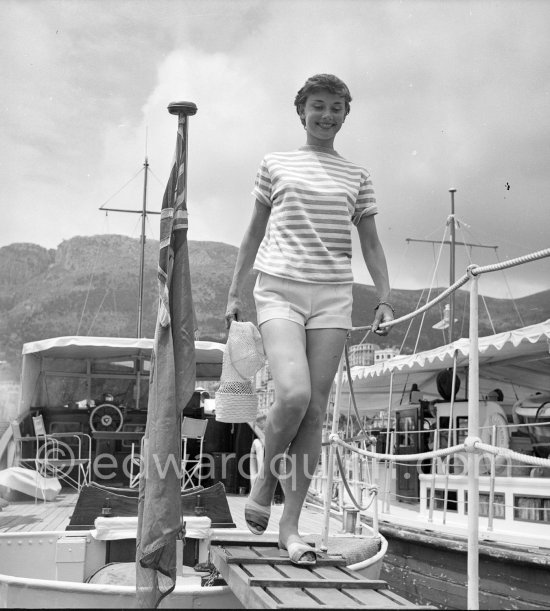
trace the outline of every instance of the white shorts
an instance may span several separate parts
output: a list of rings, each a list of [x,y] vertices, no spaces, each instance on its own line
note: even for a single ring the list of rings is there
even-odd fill
[[[274,276],[259,272],[254,289],[254,296],[256,304],[258,326],[271,319],[280,318],[293,321],[308,329],[335,328],[350,329],[352,325],[351,315],[353,302],[352,289],[352,283],[308,283]]]

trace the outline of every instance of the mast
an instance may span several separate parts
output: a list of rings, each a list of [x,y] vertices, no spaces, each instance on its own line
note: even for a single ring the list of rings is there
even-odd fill
[[[148,170],[149,166],[147,157],[145,157],[144,166],[143,202],[141,215],[140,258],[139,287],[138,296],[137,336],[139,339],[142,335],[143,298],[144,280],[144,270],[145,248],[146,237],[145,234],[145,226],[147,210],[147,186]]]
[[[140,255],[139,280],[137,308],[137,318],[136,337],[142,337],[143,300],[144,284],[145,256],[145,249],[146,237],[145,233],[146,219],[147,214],[160,214],[160,211],[147,210],[147,191],[149,164],[147,156],[145,156],[144,166],[144,175],[143,192],[142,207],[138,210],[132,210],[116,208],[108,208],[103,205],[99,209],[107,212],[111,211],[127,213],[136,213],[141,215]]]
[[[448,190],[451,195],[451,213],[448,219],[450,226],[450,240],[446,240],[442,242],[434,240],[407,238],[407,243],[412,242],[422,242],[436,244],[445,244],[450,246],[450,256],[449,285],[453,285],[455,281],[455,272],[456,246],[460,245],[469,247],[486,248],[497,250],[498,246],[468,243],[464,242],[456,241],[455,199],[454,196],[457,190],[456,188],[452,188]],[[450,344],[454,339],[454,327],[455,319],[454,315],[455,307],[455,293],[453,291],[449,298],[449,308],[448,339]]]
[[[451,195],[451,214],[449,218],[450,220],[450,239],[451,243],[450,248],[450,286],[454,285],[455,279],[455,212],[454,195],[456,191],[455,187],[448,190]],[[452,343],[454,336],[454,321],[455,299],[455,292],[453,291],[450,296],[450,303],[449,301],[450,308],[449,331],[449,343]]]

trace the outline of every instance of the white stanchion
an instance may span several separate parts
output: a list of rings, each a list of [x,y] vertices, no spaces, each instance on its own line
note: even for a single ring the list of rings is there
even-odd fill
[[[479,438],[479,376],[478,327],[478,276],[471,275],[469,337],[470,342],[469,357],[468,388],[468,438],[467,442],[468,460],[468,548],[467,571],[468,575],[467,584],[468,588],[467,605],[468,610],[479,609],[479,526],[478,522],[479,510],[479,476],[477,466],[477,455],[474,440]]]

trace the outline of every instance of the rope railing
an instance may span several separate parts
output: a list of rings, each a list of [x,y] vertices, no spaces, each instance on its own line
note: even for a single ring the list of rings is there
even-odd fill
[[[526,263],[542,259],[550,256],[550,248],[541,250],[506,261],[484,266],[474,265],[471,273],[476,276],[481,274],[495,271],[499,271],[520,265]]]
[[[373,475],[380,461],[385,461],[386,476],[384,505],[389,513],[390,472],[388,467],[397,461],[406,463],[432,460],[432,478],[430,497],[430,514],[427,521],[431,522],[435,495],[435,459],[466,452],[468,473],[474,473],[476,469],[476,457],[488,453],[490,457],[489,529],[492,529],[494,513],[494,482],[496,474],[496,458],[500,456],[539,467],[550,467],[550,458],[526,455],[513,450],[484,443],[480,437],[479,416],[479,385],[478,322],[479,276],[485,273],[500,271],[526,263],[550,257],[550,248],[488,266],[469,265],[465,274],[439,295],[414,311],[391,321],[380,324],[380,329],[386,329],[410,320],[432,308],[470,281],[470,316],[469,333],[470,343],[468,384],[468,435],[463,443],[445,448],[438,448],[439,435],[434,438],[434,450],[412,454],[395,454],[390,452],[389,418],[385,453],[375,452],[353,446],[340,439],[335,427],[339,414],[339,397],[341,389],[343,372],[343,359],[340,359],[332,433],[329,438],[329,464],[335,456],[343,486],[350,501],[360,512],[365,510],[352,493],[346,473],[347,466],[343,462],[338,451],[339,447],[372,460]],[[479,480],[469,476],[467,494],[471,501],[467,517],[468,563],[468,609],[479,609]],[[367,507],[373,505],[373,533],[378,534],[378,487],[372,484],[368,487],[369,495]],[[325,502],[328,507],[332,499],[333,481],[333,469],[331,465],[327,473]],[[329,513],[325,510],[325,524],[322,537],[322,547],[327,547]],[[372,325],[352,327],[351,331],[372,331]],[[363,497],[364,488],[356,488]],[[495,428],[493,427],[493,444],[495,440]],[[445,509],[448,503],[445,496]],[[361,425],[361,433],[365,433]]]
[[[469,281],[474,276],[478,276],[488,272],[500,271],[520,265],[542,259],[550,256],[550,248],[524,255],[516,258],[490,265],[482,266],[475,264],[470,265],[467,272],[439,295],[416,310],[386,323],[381,323],[379,328],[386,329],[410,320],[430,309],[448,297],[451,293],[455,292]],[[366,325],[364,326],[352,327],[352,331],[372,330],[372,325]]]

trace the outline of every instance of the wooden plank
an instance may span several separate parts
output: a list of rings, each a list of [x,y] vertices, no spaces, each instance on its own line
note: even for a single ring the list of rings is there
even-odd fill
[[[275,608],[276,603],[270,595],[259,588],[252,589],[248,584],[249,575],[238,565],[230,565],[225,562],[227,550],[212,546],[211,549],[211,561],[230,587],[235,595],[241,602],[245,608]]]
[[[260,557],[279,557],[279,548],[275,545],[265,545],[259,546],[255,543],[249,547]]]
[[[379,590],[375,591],[361,590],[354,590],[351,593],[362,605],[373,608],[393,608],[393,609],[401,607],[410,608],[411,604],[400,597],[394,598],[391,594],[389,590]]]
[[[354,599],[337,589],[321,588],[312,588],[307,588],[309,594],[320,602],[325,606],[337,608],[362,608],[363,606]]]
[[[279,565],[279,570],[283,576],[290,580],[294,580],[307,579],[311,576],[311,567],[301,567],[291,563],[283,565]]]
[[[241,568],[252,573],[249,578],[248,582],[250,586],[254,586],[259,585],[260,587],[264,587],[263,583],[255,583],[256,581],[261,582],[266,582],[269,584],[272,582],[277,582],[283,580],[285,585],[288,585],[288,581],[281,577],[281,573],[277,571],[275,567],[270,564],[255,564],[252,566],[245,564]]]
[[[319,603],[310,596],[308,595],[307,591],[302,590],[291,587],[278,587],[276,591],[266,590],[272,597],[278,601],[277,608],[309,608],[322,607]]]
[[[237,562],[241,562],[245,561],[249,559],[256,559],[260,557],[255,551],[251,549],[249,545],[233,545],[226,547],[222,548],[227,556],[228,562],[232,559],[236,559]],[[266,562],[263,558],[261,562]]]
[[[367,580],[359,579],[355,581],[346,581],[344,585],[340,580],[333,580],[323,579],[313,575],[308,579],[292,579],[293,586],[299,588],[309,588],[313,587],[322,588],[337,588],[344,587],[347,589],[375,589],[387,586],[386,582],[378,580]],[[250,586],[255,587],[276,587],[288,584],[288,578],[277,576],[279,577],[268,578],[264,578],[254,575],[250,577],[249,582]]]
[[[295,566],[288,556],[284,557],[276,556],[267,556],[247,557],[238,556],[234,557],[227,557],[226,562],[229,564],[245,564],[249,565],[258,564],[263,564],[267,562],[283,566],[288,566],[290,565]],[[322,557],[317,559],[316,566],[338,566],[344,568],[345,564],[345,560],[339,558],[335,559],[328,557]]]
[[[233,565],[226,573],[227,577],[223,576],[234,593],[241,602],[245,608],[276,608],[277,603],[269,593],[260,588],[251,588],[248,582],[249,575],[239,566]]]
[[[63,506],[58,506],[57,508],[53,508],[46,518],[42,523],[42,527],[41,530],[56,530],[57,525],[65,519],[67,512],[67,508]]]

